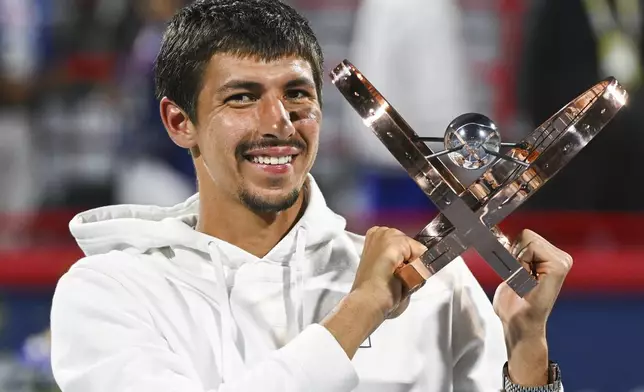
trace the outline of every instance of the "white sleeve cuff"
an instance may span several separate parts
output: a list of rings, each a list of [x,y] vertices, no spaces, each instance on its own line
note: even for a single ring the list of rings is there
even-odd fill
[[[327,391],[332,392],[353,391],[358,385],[359,379],[351,361],[332,334],[325,328],[318,324],[311,324],[293,340],[279,351],[279,358],[286,362],[287,368],[298,370],[297,378],[302,384],[303,390]]]

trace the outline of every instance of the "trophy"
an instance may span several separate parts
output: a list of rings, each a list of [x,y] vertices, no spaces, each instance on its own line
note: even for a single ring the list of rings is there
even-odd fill
[[[458,116],[447,126],[444,138],[419,136],[355,66],[345,59],[330,72],[332,82],[362,119],[365,125],[371,129],[440,212],[415,238],[429,249],[419,258],[402,264],[395,272],[410,294],[422,287],[428,279],[468,249],[472,247],[521,298],[537,285],[536,272],[525,269],[509,251],[510,241],[496,226],[539,189],[593,139],[626,103],[628,94],[615,78],[610,77],[596,84],[569,103],[521,141],[514,143],[502,142],[498,126],[483,114],[469,113]],[[466,188],[439,157],[444,156],[450,157],[448,163],[470,170],[485,169],[482,175]],[[444,149],[435,153],[427,146],[426,142],[443,142]]]

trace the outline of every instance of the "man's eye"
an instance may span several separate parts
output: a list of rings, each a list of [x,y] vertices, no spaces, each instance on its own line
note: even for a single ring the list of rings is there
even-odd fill
[[[286,93],[286,97],[289,99],[297,100],[301,99],[308,98],[310,97],[310,93],[308,91],[302,90],[291,90]]]
[[[236,94],[231,96],[227,98],[225,102],[229,103],[228,102],[241,104],[245,104],[253,102],[255,99],[253,95],[251,94],[246,93],[242,93],[240,94]]]

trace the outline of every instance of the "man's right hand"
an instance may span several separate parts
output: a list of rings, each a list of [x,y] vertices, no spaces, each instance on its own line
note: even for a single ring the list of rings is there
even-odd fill
[[[373,299],[383,313],[384,318],[392,317],[392,312],[396,310],[397,315],[401,314],[400,310],[406,308],[408,298],[404,292],[402,282],[394,276],[394,271],[405,261],[410,261],[421,256],[428,248],[396,229],[375,226],[367,232],[362,255],[353,286],[351,291],[364,294]]]
[[[409,237],[399,230],[383,227],[373,227],[367,232],[361,258],[351,291],[321,323],[333,334],[350,358],[352,358],[360,344],[386,319],[396,317],[406,309],[409,300],[403,291],[402,282],[393,274],[397,267],[405,261],[410,261],[419,257],[427,250],[425,246]]]

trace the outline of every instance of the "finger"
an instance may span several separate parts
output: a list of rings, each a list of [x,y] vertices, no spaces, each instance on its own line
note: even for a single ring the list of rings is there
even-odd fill
[[[391,229],[387,227],[381,226],[373,226],[368,230],[367,234],[371,237],[380,237],[387,234]]]
[[[410,247],[411,253],[410,257],[406,260],[408,261],[419,257],[427,251],[428,249],[425,245],[411,238],[407,237],[408,242]]]
[[[385,235],[389,238],[393,238],[406,237],[405,233],[397,229],[393,228],[384,228],[383,235]]]
[[[376,232],[377,232],[380,227],[378,226],[374,226],[370,228],[369,228],[366,233],[366,237],[374,236],[372,235]]]
[[[515,239],[512,245],[511,250],[513,255],[517,256],[527,244],[534,241],[538,241],[542,246],[549,248],[555,251],[560,251],[559,249],[543,237],[537,233],[527,229],[523,229]]]
[[[384,228],[381,233],[381,238],[378,238],[377,241],[382,241],[386,248],[396,252],[396,259],[401,258],[405,260],[411,257],[412,252],[412,248],[408,241],[409,238],[406,234],[399,230],[391,228]]]
[[[427,251],[427,247],[423,244],[416,240],[410,237],[403,232],[397,229],[391,228],[387,230],[387,234],[392,240],[397,241],[403,241],[403,242],[407,248],[404,253],[405,257],[405,260],[409,260],[414,259],[418,257]]]
[[[523,245],[523,247],[519,249],[515,249],[515,256],[523,268],[530,272],[535,278],[539,278],[540,272],[537,267],[538,261],[534,260],[534,252],[531,248],[532,241],[528,243]]]
[[[378,228],[377,226],[372,226],[374,227],[369,228],[366,233],[365,236],[365,247],[371,240],[375,234]]]
[[[555,246],[538,233],[534,231],[528,229],[524,229],[524,236],[528,236],[532,239],[537,239],[544,243],[546,245],[555,249],[557,249]]]
[[[561,259],[567,261],[566,264],[570,264],[572,261],[572,257],[568,254],[555,246],[539,234],[533,231],[525,229],[516,238],[511,249],[512,254],[517,258],[520,253],[524,252],[527,246],[532,243],[536,244],[539,248],[552,253],[555,259]],[[544,260],[534,260],[536,263]]]
[[[410,261],[418,258],[427,251],[427,247],[421,243],[403,234],[404,235],[395,237],[395,239],[400,246],[400,258],[396,260],[398,267],[401,263]]]
[[[539,238],[535,238],[518,250],[517,258],[527,269],[534,273],[540,274],[545,273],[553,274],[562,276],[566,275],[572,266],[572,257],[566,253],[556,248],[551,247]]]
[[[533,240],[537,237],[536,233],[530,230],[524,229],[517,235],[513,242],[511,249],[512,254],[516,257],[518,257],[518,254],[523,251],[526,246]]]
[[[393,267],[398,268],[404,263],[415,258],[411,243],[405,237],[401,237],[387,248],[389,253],[388,256],[393,262]]]
[[[372,226],[366,233],[365,238],[365,242],[363,248],[363,252],[371,247],[372,243],[375,242],[379,241],[378,239],[387,228],[386,227],[376,226]]]

